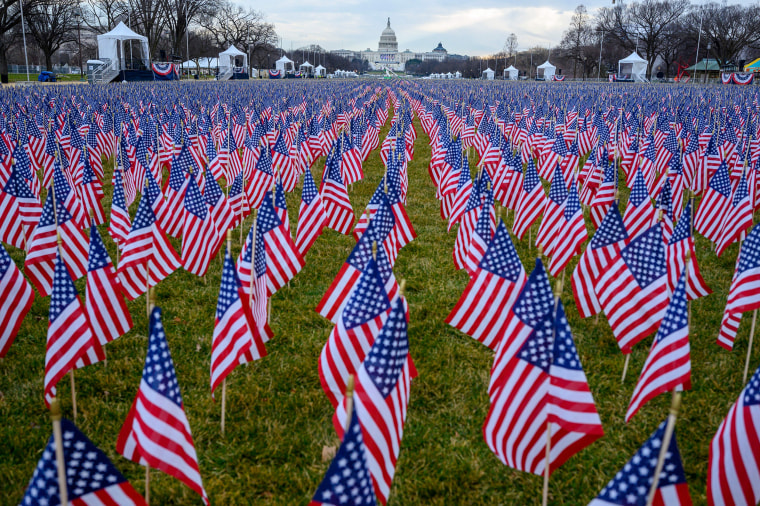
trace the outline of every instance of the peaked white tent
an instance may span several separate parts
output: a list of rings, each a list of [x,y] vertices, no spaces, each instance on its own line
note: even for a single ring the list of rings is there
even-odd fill
[[[230,69],[236,66],[235,63],[237,57],[242,57],[242,66],[247,74],[248,70],[248,58],[246,53],[239,50],[232,44],[228,49],[221,53],[219,53],[218,62],[221,74],[223,73],[223,69]]]
[[[320,77],[326,77],[326,68],[321,65],[319,65],[315,68],[314,73],[315,71],[315,76]]]
[[[488,68],[482,72],[482,79],[489,80],[493,80],[495,72],[489,67],[490,68]]]
[[[98,59],[105,61],[109,59],[111,67],[115,70],[121,70],[126,68],[124,48],[124,41],[136,40],[140,42],[141,60],[146,69],[150,69],[150,63],[148,43],[147,37],[137,34],[121,21],[114,29],[107,33],[103,34],[97,36],[98,48]]]
[[[504,74],[503,75],[504,79],[515,80],[517,80],[519,72],[517,68],[516,68],[512,65],[509,66],[509,67],[504,70]]]
[[[648,62],[642,58],[634,51],[626,58],[619,60],[618,65],[618,77],[623,78],[630,76],[631,79],[637,82],[647,82],[646,75],[648,66]]]
[[[275,69],[284,72],[282,73],[292,72],[295,70],[294,66],[294,62],[287,57],[288,56],[284,56],[275,62]]]
[[[537,72],[536,79],[542,80],[551,81],[555,74],[556,67],[547,60],[546,62],[537,67]]]
[[[309,76],[313,75],[314,66],[307,61],[306,61],[299,66],[299,71]]]

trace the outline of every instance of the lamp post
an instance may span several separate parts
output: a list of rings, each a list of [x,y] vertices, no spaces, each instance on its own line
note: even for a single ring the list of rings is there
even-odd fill
[[[600,49],[598,65],[598,73],[597,80],[600,81],[601,77],[601,69],[602,53],[604,34],[605,34],[604,30],[597,30],[598,33],[601,33],[600,42]]]
[[[31,81],[30,80],[27,50],[25,32],[25,25],[23,9],[23,0],[19,0],[21,19],[22,27],[22,31],[24,50],[25,62],[27,78],[27,82]]]
[[[80,75],[80,81],[84,81],[83,64],[82,56],[81,35],[81,27],[82,13],[80,8],[76,8],[74,12],[74,16],[77,22],[78,44],[79,57]]]
[[[706,84],[707,78],[707,66],[709,62],[709,55],[711,48],[711,41],[709,41],[707,45],[707,50],[704,67],[704,75],[703,84]]]
[[[189,1],[186,5],[185,19],[186,25],[185,30],[186,28],[186,47],[188,66],[188,79],[190,79],[190,66],[189,61],[190,63],[189,50]]]

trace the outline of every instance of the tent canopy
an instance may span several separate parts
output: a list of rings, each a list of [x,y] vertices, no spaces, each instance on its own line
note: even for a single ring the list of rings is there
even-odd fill
[[[218,66],[218,58],[207,58],[205,57],[198,60],[198,65],[203,69],[214,68]],[[192,60],[189,60],[182,63],[182,69],[197,69],[196,61]]]
[[[310,68],[314,66],[307,61],[303,63],[298,67],[301,68]]]
[[[494,71],[488,67],[487,69],[482,72],[482,77],[485,79],[489,80],[493,80],[494,78]]]
[[[618,61],[618,74],[622,76],[630,76],[631,79],[638,82],[642,82],[646,81],[646,74],[648,66],[648,61],[639,56],[635,51],[625,58]]]
[[[246,69],[248,68],[248,63],[247,54],[239,50],[232,44],[228,49],[220,53],[218,59],[218,66],[221,68],[229,68],[235,66],[235,57],[242,57],[243,61],[242,67]]]
[[[746,65],[744,70],[747,71],[760,71],[760,58],[759,58],[755,60]]]
[[[98,48],[98,59],[110,59],[113,65],[124,59],[123,42],[128,41],[135,40],[140,42],[141,53],[143,64],[149,68],[149,54],[148,41],[147,37],[137,34],[122,22],[119,22],[114,29],[106,33],[97,36]]]
[[[706,71],[711,72],[720,72],[720,66],[716,60],[712,59],[703,59],[698,63],[686,69],[688,71],[698,71],[702,72]]]
[[[517,79],[519,72],[517,68],[516,68],[512,65],[509,66],[509,67],[504,70],[504,77],[506,77],[510,79],[511,80]]]
[[[294,62],[287,57],[288,56],[284,56],[275,62],[275,66],[276,70],[280,70],[286,72],[290,71],[294,71]]]
[[[541,77],[545,80],[551,80],[555,74],[556,67],[547,60],[547,61],[537,67],[537,72],[536,77],[540,79]]]

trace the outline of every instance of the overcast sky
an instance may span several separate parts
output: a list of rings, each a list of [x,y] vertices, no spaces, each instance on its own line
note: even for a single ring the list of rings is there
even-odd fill
[[[520,49],[537,45],[552,46],[559,42],[576,5],[574,1],[544,0],[469,0],[395,0],[373,1],[345,0],[236,0],[241,4],[264,12],[268,21],[273,22],[282,40],[282,46],[288,50],[316,42],[327,49],[377,50],[378,40],[389,16],[401,51],[409,49],[415,52],[430,51],[440,42],[451,53],[473,55],[488,55],[499,51],[510,32],[516,33]],[[599,7],[611,5],[611,0],[589,0],[584,3],[592,14]]]

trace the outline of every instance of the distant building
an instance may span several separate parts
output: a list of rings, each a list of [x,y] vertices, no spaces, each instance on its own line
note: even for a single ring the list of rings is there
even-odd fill
[[[387,69],[395,71],[403,71],[407,62],[413,60],[428,61],[432,60],[441,62],[447,59],[448,53],[441,42],[430,52],[413,52],[408,49],[402,52],[398,52],[398,44],[395,32],[391,27],[390,18],[388,18],[386,27],[382,32],[378,44],[377,52],[368,48],[364,51],[354,51],[342,49],[331,51],[335,55],[350,59],[357,58],[367,61],[372,70],[382,70]]]

